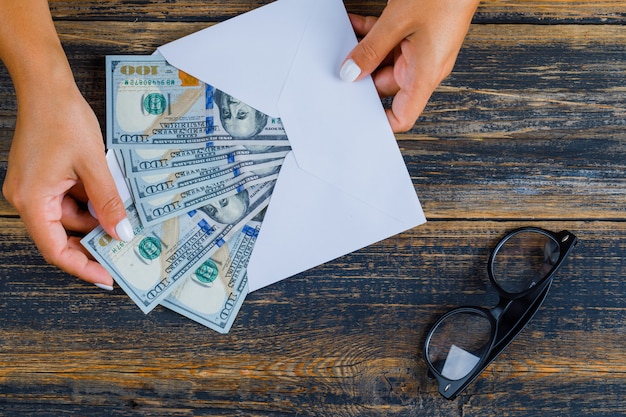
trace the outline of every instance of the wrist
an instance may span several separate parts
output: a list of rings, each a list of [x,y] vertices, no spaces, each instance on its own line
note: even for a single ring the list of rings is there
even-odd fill
[[[0,2],[0,13],[3,17],[0,27],[0,57],[12,78],[18,100],[36,93],[40,90],[57,85],[62,88],[73,83],[73,76],[55,27],[48,6],[47,0],[31,0],[27,1],[18,1]]]
[[[60,52],[54,51],[49,49],[40,54],[36,53],[32,53],[27,56],[17,65],[9,69],[13,81],[18,102],[18,104],[27,104],[31,99],[40,100],[49,94],[63,92],[66,94],[76,88],[74,78],[69,63],[62,50],[59,45]]]

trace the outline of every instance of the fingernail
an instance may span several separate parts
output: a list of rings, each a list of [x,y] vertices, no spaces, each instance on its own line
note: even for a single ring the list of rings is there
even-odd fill
[[[129,241],[133,239],[134,235],[133,229],[130,221],[126,218],[125,218],[117,224],[115,230],[117,234],[122,241]]]
[[[91,202],[92,201],[88,201],[87,203],[87,207],[90,214],[96,219],[97,219],[97,216],[94,208]]]
[[[101,289],[109,291],[113,291],[113,286],[111,286],[104,284],[99,283],[95,283],[94,285]]]
[[[352,82],[356,80],[361,73],[361,68],[351,59],[347,59],[349,60],[345,61],[340,70],[340,77],[343,81]]]

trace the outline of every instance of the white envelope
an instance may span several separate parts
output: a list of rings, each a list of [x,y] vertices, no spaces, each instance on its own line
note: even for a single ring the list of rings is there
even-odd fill
[[[170,64],[235,97],[270,116],[281,118],[292,148],[284,162],[248,267],[249,290],[253,291],[412,228],[424,222],[425,218],[411,180],[371,78],[354,83],[343,82],[338,75],[341,63],[357,42],[342,0],[279,0],[163,46],[158,49]]]

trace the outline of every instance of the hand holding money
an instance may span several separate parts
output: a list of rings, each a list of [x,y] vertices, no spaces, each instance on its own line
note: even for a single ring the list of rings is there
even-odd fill
[[[125,243],[114,239],[101,228],[95,228],[81,242],[111,274],[117,283],[145,313],[163,305],[223,334],[230,329],[247,293],[246,267],[262,223],[264,210],[268,205],[283,159],[290,149],[280,119],[272,119],[222,92],[179,71],[159,56],[107,57],[107,145],[114,151],[132,198],[125,203],[127,215],[136,236]]]

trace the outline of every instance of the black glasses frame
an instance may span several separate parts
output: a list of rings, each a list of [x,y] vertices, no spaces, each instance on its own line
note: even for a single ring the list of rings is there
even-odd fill
[[[496,306],[489,309],[481,307],[471,306],[456,308],[441,316],[428,332],[423,350],[424,358],[431,374],[438,381],[440,394],[451,401],[457,396],[481,374],[490,363],[502,352],[530,321],[544,301],[550,288],[557,271],[578,242],[576,236],[566,230],[556,233],[536,227],[524,227],[510,231],[496,246],[489,257],[488,270],[489,279],[498,292],[500,297]],[[451,316],[460,313],[470,313],[482,316],[491,323],[491,333],[487,351],[472,370],[463,378],[455,380],[444,377],[430,361],[428,350],[431,339],[441,324]],[[559,256],[549,272],[541,279],[531,287],[521,292],[511,293],[506,291],[498,284],[494,275],[494,262],[499,251],[510,239],[522,232],[535,232],[551,238],[559,244]]]

